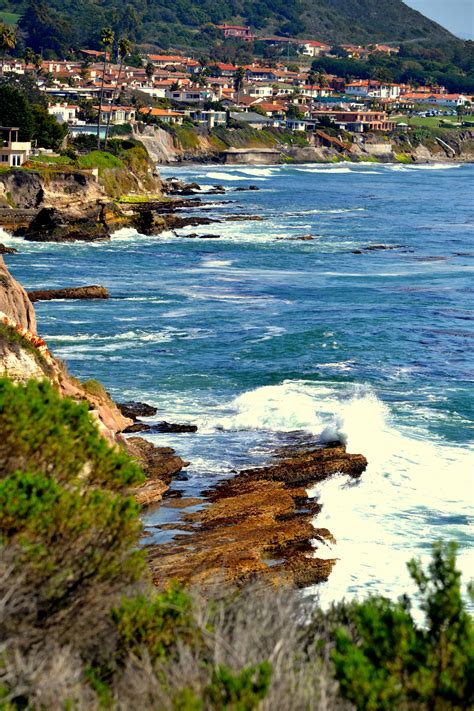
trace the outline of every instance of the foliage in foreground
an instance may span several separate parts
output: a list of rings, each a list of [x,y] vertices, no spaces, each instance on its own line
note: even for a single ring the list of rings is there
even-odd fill
[[[254,709],[329,709],[453,711],[470,708],[474,702],[474,628],[462,598],[454,545],[436,544],[427,572],[414,560],[408,566],[418,590],[418,604],[426,619],[423,626],[416,625],[408,597],[395,602],[372,596],[361,603],[342,603],[323,613],[313,602],[291,590],[250,584],[238,591],[221,586],[203,593],[173,584],[158,593],[148,581],[143,554],[138,545],[140,530],[138,508],[128,491],[142,479],[141,471],[123,454],[103,441],[85,407],[59,397],[49,384],[33,382],[21,387],[1,378],[0,395],[0,709],[161,709],[173,711],[250,711]]]

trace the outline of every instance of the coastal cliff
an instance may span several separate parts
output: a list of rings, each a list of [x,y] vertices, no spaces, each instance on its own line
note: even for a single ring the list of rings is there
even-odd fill
[[[77,402],[87,402],[90,413],[97,423],[99,431],[108,442],[123,449],[140,464],[147,477],[142,489],[136,491],[137,500],[143,504],[159,501],[167,489],[172,477],[180,471],[186,464],[171,448],[157,447],[138,437],[128,440],[122,434],[134,421],[124,415],[99,382],[90,380],[83,383],[69,374],[65,366],[50,353],[46,343],[36,332],[36,319],[33,306],[25,290],[11,275],[0,256],[0,374],[18,383],[25,383],[31,379],[48,380],[63,397],[68,397]]]
[[[474,132],[470,130],[459,131],[441,139],[435,135],[411,136],[401,133],[381,137],[376,134],[364,136],[364,140],[355,140],[349,147],[324,132],[297,135],[279,131],[244,129],[227,129],[222,127],[210,131],[204,127],[178,126],[172,131],[157,127],[145,126],[133,136],[143,144],[154,161],[161,164],[185,162],[232,163],[331,163],[344,160],[355,162],[367,161],[428,163],[433,162],[474,162]]]

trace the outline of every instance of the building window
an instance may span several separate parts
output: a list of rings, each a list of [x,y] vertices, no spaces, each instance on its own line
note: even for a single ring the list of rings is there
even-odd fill
[[[20,166],[21,164],[21,156],[17,154],[13,154],[15,155],[12,155],[12,165],[15,166]]]
[[[1,162],[8,162],[8,155],[4,154],[2,155],[1,156]]]

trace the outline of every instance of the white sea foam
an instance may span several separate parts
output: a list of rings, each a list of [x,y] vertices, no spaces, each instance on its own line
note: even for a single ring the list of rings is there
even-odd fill
[[[206,173],[204,177],[214,180],[221,181],[247,181],[248,183],[248,178],[240,175],[237,175],[233,173],[213,171]],[[266,179],[261,177],[254,179],[261,181]]]
[[[329,528],[338,541],[336,546],[317,546],[317,557],[340,558],[327,583],[321,589],[323,605],[344,597],[365,595],[369,592],[395,596],[411,589],[405,562],[411,557],[421,555],[426,560],[430,553],[430,543],[438,538],[438,523],[443,523],[443,536],[466,540],[469,535],[468,520],[472,515],[472,449],[450,446],[427,435],[423,430],[410,431],[395,420],[390,410],[370,388],[296,381],[261,388],[243,394],[231,403],[232,414],[222,417],[219,424],[227,429],[285,431],[303,429],[328,441],[337,440],[345,442],[349,452],[365,454],[370,465],[356,484],[346,476],[336,476],[316,487],[310,493],[319,497],[324,509],[315,519],[315,526]],[[467,572],[470,561],[468,549],[462,548],[460,558],[461,567]]]
[[[395,164],[389,164],[384,166],[387,170],[407,172],[417,171],[436,170],[443,170],[458,169],[463,167],[462,164],[438,163],[434,163],[432,164],[403,164],[399,165]]]
[[[325,166],[320,165],[320,166],[312,168],[297,168],[296,170],[300,172],[309,173],[317,173],[330,175],[331,174],[343,174],[357,172],[348,167],[337,166],[333,167]]]
[[[279,167],[274,168],[239,168],[239,172],[248,175],[254,176],[258,176],[271,177],[275,175],[275,173],[280,171]]]

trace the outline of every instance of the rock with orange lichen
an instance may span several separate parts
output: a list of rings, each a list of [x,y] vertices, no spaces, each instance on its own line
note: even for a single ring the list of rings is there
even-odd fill
[[[286,582],[301,587],[326,580],[336,560],[316,558],[315,547],[316,542],[335,541],[328,529],[314,527],[312,521],[320,510],[320,503],[308,497],[307,488],[338,472],[344,472],[355,478],[359,477],[368,463],[362,455],[346,453],[344,446],[297,450],[270,466],[244,471],[233,478],[220,483],[206,493],[207,505],[197,512],[184,514],[181,524],[173,525],[184,532],[176,535],[171,543],[149,547],[149,559],[154,581],[159,586],[172,577],[184,582],[210,583],[217,575],[231,582],[242,582],[262,575],[276,583]]]

